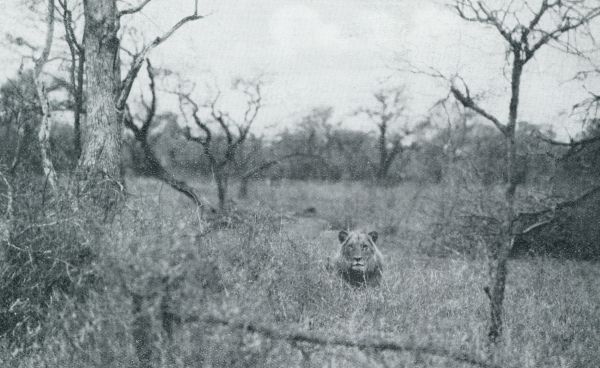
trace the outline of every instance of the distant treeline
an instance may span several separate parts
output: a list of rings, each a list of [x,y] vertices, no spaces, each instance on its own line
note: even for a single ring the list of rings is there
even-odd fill
[[[328,180],[368,181],[376,178],[380,151],[380,138],[377,133],[351,129],[342,123],[331,122],[332,108],[320,107],[308,113],[293,127],[263,138],[251,133],[239,150],[230,174],[233,180],[251,172],[251,179]],[[451,124],[446,123],[447,118],[433,114],[428,118],[427,127],[406,139],[391,166],[385,180],[390,183],[409,181],[438,183],[451,172],[450,168],[463,167],[473,172],[485,184],[502,183],[505,179],[504,140],[494,128],[463,111],[456,111]],[[26,72],[0,87],[0,163],[8,168],[15,167],[34,173],[42,173],[37,143],[38,122],[41,111],[37,102],[31,74]],[[599,174],[600,150],[591,147],[569,159],[564,157],[565,147],[552,145],[539,137],[554,137],[551,129],[522,122],[518,134],[518,158],[520,182],[533,183],[555,176],[557,164],[568,174],[563,177],[585,177],[595,181]],[[168,112],[156,115],[149,136],[149,143],[163,166],[182,176],[212,176],[211,165],[201,146],[182,137],[179,115]],[[76,163],[73,127],[60,122],[60,113],[55,113],[51,139],[51,156],[58,172],[72,169]],[[129,131],[124,130],[123,169],[137,175],[144,175],[146,167],[144,152]],[[226,150],[226,137],[216,134],[212,143],[216,150]],[[590,125],[581,138],[597,136],[600,123]],[[67,114],[63,120],[70,120]]]

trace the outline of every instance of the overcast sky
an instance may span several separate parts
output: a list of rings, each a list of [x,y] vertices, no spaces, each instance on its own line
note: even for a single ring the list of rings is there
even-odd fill
[[[499,36],[489,29],[462,21],[438,1],[420,0],[200,0],[201,12],[209,14],[207,18],[187,25],[151,54],[154,63],[177,71],[199,85],[217,83],[225,90],[231,79],[237,76],[251,77],[261,73],[266,74],[265,105],[258,123],[261,127],[288,126],[299,116],[315,106],[330,105],[336,109],[336,118],[343,119],[358,107],[372,102],[371,94],[382,84],[405,84],[408,90],[410,115],[415,119],[425,114],[432,102],[444,96],[447,92],[440,83],[426,77],[397,72],[397,58],[403,58],[423,67],[429,65],[449,74],[459,72],[471,86],[473,92],[486,92],[485,106],[502,120],[506,118],[508,83],[504,75],[504,47]],[[587,66],[582,62],[547,49],[527,66],[523,83],[521,119],[537,123],[552,123],[560,136],[576,133],[578,124],[567,124],[570,107],[584,96],[584,91],[579,84],[568,82],[576,71]],[[142,13],[123,19],[124,23],[133,22],[142,29],[148,40],[165,31],[182,16],[190,12],[193,2],[186,0],[154,0]],[[4,10],[0,15],[1,32],[21,33],[35,41],[35,21],[23,21],[27,12],[22,0],[0,0]],[[1,79],[18,67],[18,56],[4,48],[0,51]],[[357,119],[348,119],[347,125],[361,125]]]

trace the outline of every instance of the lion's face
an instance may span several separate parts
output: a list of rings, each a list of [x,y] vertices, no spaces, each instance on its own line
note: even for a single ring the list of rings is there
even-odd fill
[[[378,257],[379,257],[375,243],[378,237],[376,232],[365,233],[363,232],[351,232],[341,231],[338,236],[340,243],[342,244],[341,255],[349,271],[365,273],[372,271],[379,263]]]

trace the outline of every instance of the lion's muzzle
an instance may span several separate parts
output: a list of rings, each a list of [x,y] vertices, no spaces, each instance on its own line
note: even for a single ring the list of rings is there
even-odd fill
[[[357,271],[364,272],[366,268],[365,264],[362,258],[363,257],[355,257],[352,263],[351,264],[351,269]]]

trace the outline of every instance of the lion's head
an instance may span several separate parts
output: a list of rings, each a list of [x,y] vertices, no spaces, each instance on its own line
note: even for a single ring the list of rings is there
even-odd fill
[[[340,253],[336,261],[336,268],[338,272],[346,281],[355,286],[366,285],[378,285],[381,279],[382,274],[383,262],[382,256],[376,244],[379,235],[375,231],[367,233],[359,231],[340,231],[338,238],[341,244],[341,248]]]

